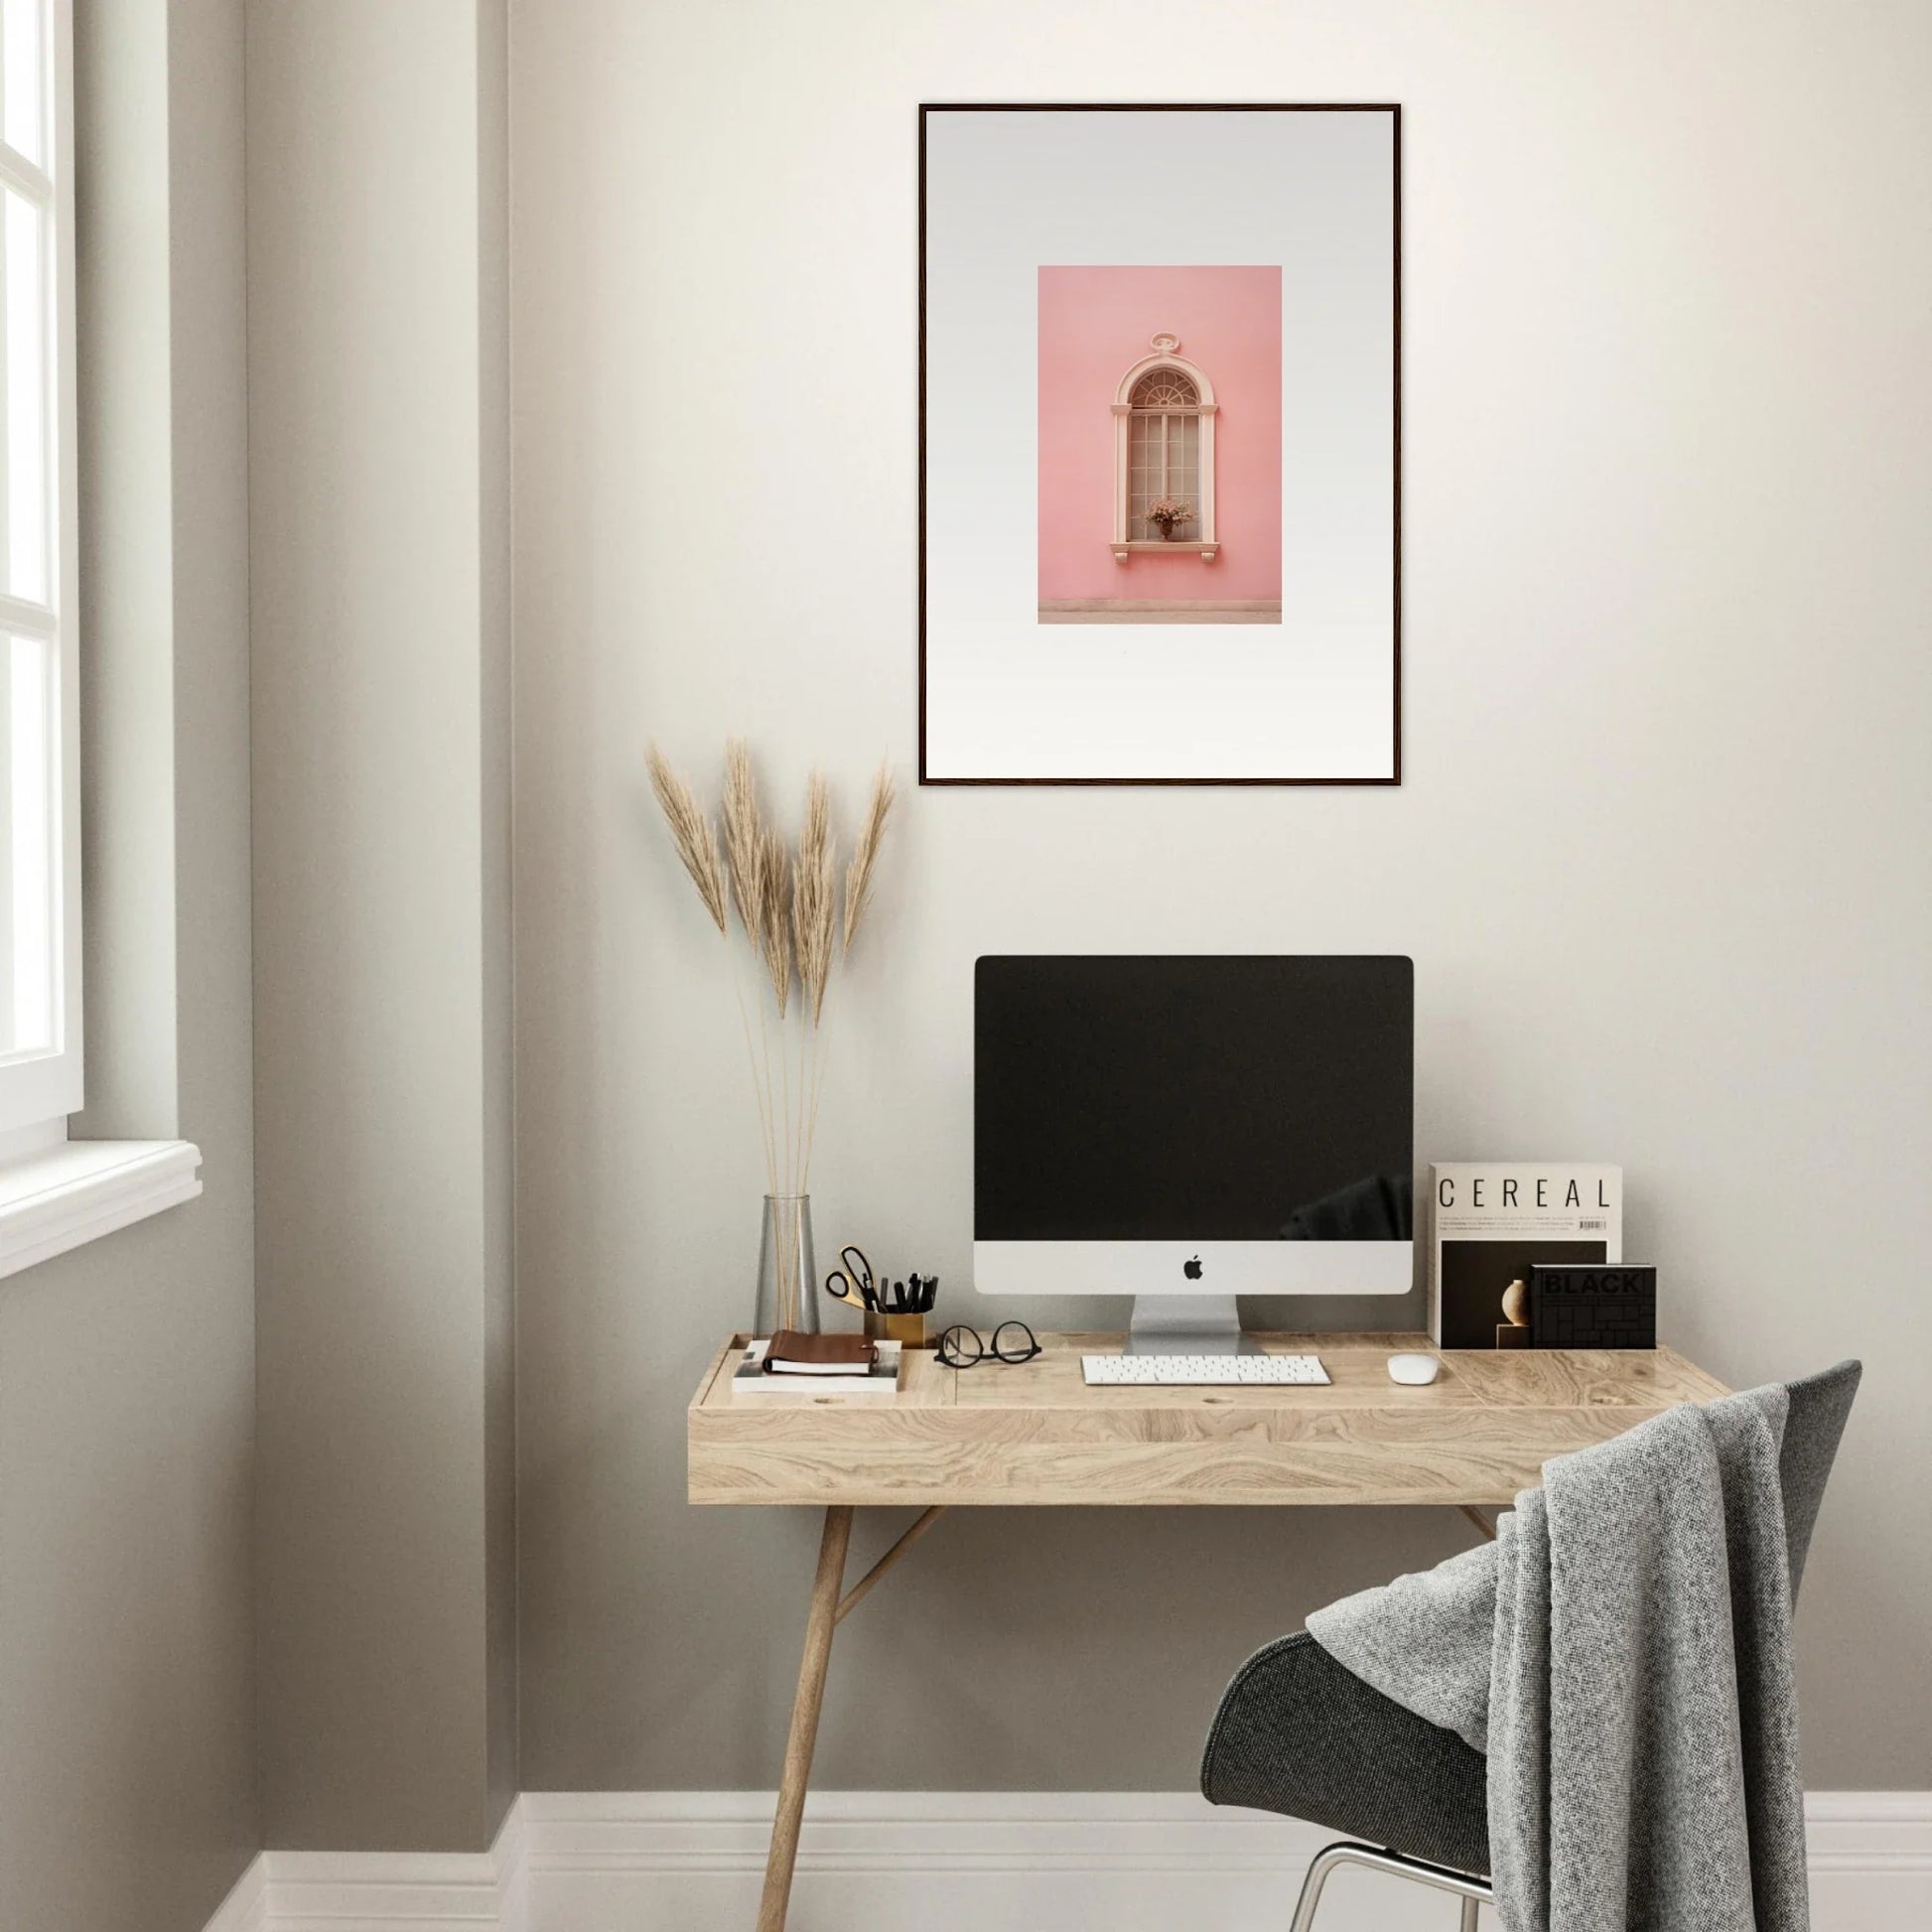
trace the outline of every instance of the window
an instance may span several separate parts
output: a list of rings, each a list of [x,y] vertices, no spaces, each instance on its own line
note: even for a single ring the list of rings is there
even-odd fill
[[[1217,554],[1214,519],[1213,438],[1216,407],[1204,372],[1177,356],[1178,338],[1164,335],[1153,338],[1155,353],[1136,363],[1121,380],[1113,407],[1116,421],[1116,499],[1113,546],[1116,561],[1124,563],[1140,549],[1191,552],[1210,562]],[[1160,505],[1180,506],[1184,516],[1162,519],[1149,513]]]
[[[75,498],[74,240],[71,172],[71,0],[0,0],[0,1278],[198,1196],[200,1150],[186,1141],[69,1140],[67,1119],[82,1105]]]
[[[0,0],[0,1132],[12,1140],[38,1129],[57,1140],[81,1100],[78,918],[78,796],[74,612],[72,241],[69,94],[70,24],[67,0]]]
[[[1184,505],[1191,513],[1172,527],[1190,536],[1197,525],[1199,508],[1198,392],[1192,381],[1177,370],[1164,365],[1143,376],[1131,392],[1129,530],[1134,541],[1166,541],[1166,531],[1148,518],[1149,505],[1160,502]]]

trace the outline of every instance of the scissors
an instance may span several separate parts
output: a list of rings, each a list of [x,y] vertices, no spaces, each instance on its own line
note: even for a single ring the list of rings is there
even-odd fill
[[[871,1262],[856,1245],[846,1245],[840,1252],[841,1269],[829,1274],[824,1285],[826,1292],[836,1299],[869,1311],[877,1311],[880,1303]]]

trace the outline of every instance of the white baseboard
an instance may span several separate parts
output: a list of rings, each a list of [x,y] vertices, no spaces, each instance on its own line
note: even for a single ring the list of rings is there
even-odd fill
[[[1932,1792],[1812,1792],[1806,1799],[1808,1861],[1814,1932],[1903,1932],[1903,1928],[1932,1926]]]
[[[527,1932],[529,1912],[526,1827],[521,1803],[513,1805],[490,1851],[470,1854],[406,1853],[264,1852],[255,1859],[208,1925],[206,1932]]]
[[[1280,1932],[1310,1856],[1337,1834],[1296,1821],[1211,1807],[1193,1794],[824,1793],[809,1801],[793,1895],[791,1932],[981,1932],[989,1923],[1027,1932],[1167,1932],[1173,1924],[1212,1926],[1215,1932]],[[517,1802],[491,1851],[473,1855],[269,1853],[256,1860],[207,1932],[739,1932],[755,1920],[772,1805],[771,1794],[671,1792],[617,1794],[527,1793]],[[1808,1802],[1814,1932],[1919,1932],[1932,1923],[1932,1793],[1812,1793]],[[1369,1871],[1342,1870],[1323,1897],[1321,1932],[1442,1932],[1442,1898]]]
[[[258,1855],[250,1863],[207,1926],[206,1932],[268,1932],[267,1895],[267,1863],[265,1855]]]

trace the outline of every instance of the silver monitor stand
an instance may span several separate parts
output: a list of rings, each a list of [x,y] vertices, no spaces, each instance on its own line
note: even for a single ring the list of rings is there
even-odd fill
[[[1258,1345],[1241,1331],[1236,1298],[1231,1295],[1136,1295],[1124,1351],[1133,1354],[1259,1354]]]

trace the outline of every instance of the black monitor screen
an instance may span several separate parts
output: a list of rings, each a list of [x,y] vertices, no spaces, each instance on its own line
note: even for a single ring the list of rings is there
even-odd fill
[[[1403,956],[986,956],[976,966],[975,1238],[982,1240],[1386,1240],[1411,1238],[1413,965]]]

